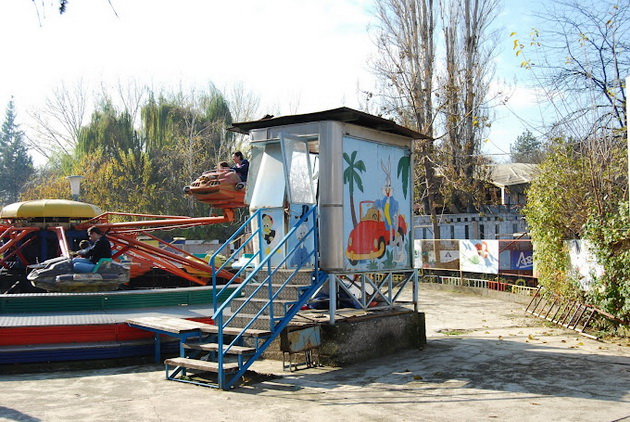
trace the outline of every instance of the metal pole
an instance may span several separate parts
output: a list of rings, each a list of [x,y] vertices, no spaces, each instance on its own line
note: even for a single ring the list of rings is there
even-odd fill
[[[333,274],[329,274],[328,278],[329,288],[329,325],[335,325],[335,317],[337,305],[336,301],[337,295],[336,290],[336,276]]]
[[[418,312],[418,299],[419,291],[418,293],[419,288],[418,275],[418,269],[414,269],[413,282],[413,294],[414,312]]]

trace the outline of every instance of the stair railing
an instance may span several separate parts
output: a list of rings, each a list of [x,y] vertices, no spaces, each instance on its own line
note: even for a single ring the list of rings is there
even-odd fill
[[[319,271],[318,252],[317,208],[314,204],[309,209],[278,243],[269,254],[263,256],[261,248],[262,242],[262,214],[260,210],[253,214],[244,224],[226,243],[227,244],[245,232],[246,227],[257,220],[257,227],[234,253],[218,270],[224,269],[244,248],[258,237],[258,248],[253,248],[254,253],[223,288],[227,288],[259,257],[259,262],[231,294],[228,298],[215,308],[213,319],[218,328],[217,341],[219,350],[217,356],[219,388],[230,388],[245,372],[287,325],[311,296],[320,288],[327,278],[324,273]],[[232,347],[242,342],[245,333],[266,310],[268,310],[270,335],[262,345],[256,344],[256,351],[229,380],[226,380],[223,365],[225,356]],[[313,273],[310,286],[304,290],[288,308],[283,317],[274,317],[273,302],[307,263],[310,267],[312,261]],[[237,335],[224,347],[225,342],[224,330],[245,308],[249,302],[264,286],[268,287],[267,301],[258,311],[241,329],[241,333]],[[272,282],[273,277],[306,242],[312,240],[314,246],[294,269],[274,293]],[[232,315],[225,319],[225,312],[231,309],[232,301],[237,298],[242,298],[246,286],[255,281],[260,274],[266,274],[264,278],[253,291],[236,310],[232,311]],[[294,238],[297,240],[292,250],[287,250],[277,264],[272,262],[278,254],[282,254],[289,240]],[[310,218],[313,223],[302,237],[298,238],[298,229]],[[210,264],[214,269],[216,256],[220,253],[221,249],[210,258]],[[213,290],[217,291],[215,271],[213,275]],[[222,290],[215,293],[216,297],[221,296]]]
[[[317,225],[314,223],[305,236],[298,240],[296,247],[285,255],[275,267],[270,266],[275,255],[283,252],[285,244],[296,235],[298,227],[310,217],[315,220],[315,215],[316,207],[312,206],[309,210],[289,231],[278,243],[270,253],[262,259],[260,263],[256,265],[244,281],[240,283],[238,287],[232,291],[226,300],[222,302],[215,312],[215,316],[224,312],[226,308],[230,307],[233,299],[242,297],[244,289],[252,282],[257,280],[257,276],[264,271],[268,274],[259,284],[249,297],[251,298],[257,293],[267,284],[269,290],[268,297],[269,301],[244,328],[250,328],[253,323],[279,294],[282,290],[301,269],[304,263],[309,261],[314,258],[314,267],[316,272],[318,266],[317,257]],[[273,292],[271,283],[273,276],[287,261],[295,252],[298,246],[304,243],[312,235],[313,244],[313,248],[301,265],[294,268],[292,273],[276,292]],[[244,307],[248,302],[244,302],[223,325],[227,326]],[[270,309],[270,331],[273,331],[273,309]],[[261,225],[259,220],[259,229],[251,235],[252,239],[260,229]],[[257,251],[253,257],[262,255],[261,251]],[[222,290],[217,295],[221,295]]]
[[[253,246],[255,237],[258,236],[261,230],[262,210],[259,209],[248,218],[241,226],[211,257],[209,261],[210,266],[213,268],[212,277],[214,312],[217,313],[218,302],[218,298],[221,292],[228,288],[239,280],[249,266],[256,262],[257,259],[262,256],[262,252],[260,248],[251,247],[251,250],[255,251],[237,271],[231,279],[224,285],[222,285],[220,290],[217,289],[217,276],[221,271],[230,269],[243,252],[249,245]],[[238,248],[230,254],[228,258],[217,268],[216,263],[219,255],[224,254],[224,250],[228,250],[229,246],[233,244],[238,238],[244,238]],[[254,221],[258,221],[258,230],[254,231],[248,234],[246,231]]]

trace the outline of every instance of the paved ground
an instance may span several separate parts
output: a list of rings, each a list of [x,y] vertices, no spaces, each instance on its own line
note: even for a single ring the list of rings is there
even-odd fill
[[[258,371],[277,374],[278,378],[229,392],[166,381],[161,365],[144,365],[105,369],[10,375],[0,375],[0,421],[182,421],[186,420],[229,421],[489,421],[630,421],[630,346],[628,342],[604,343],[584,338],[573,332],[546,325],[523,313],[524,305],[452,292],[422,290],[421,307],[427,315],[428,346],[422,350],[412,350],[389,357],[340,369],[322,367],[283,374],[280,362],[266,361],[257,364]]]

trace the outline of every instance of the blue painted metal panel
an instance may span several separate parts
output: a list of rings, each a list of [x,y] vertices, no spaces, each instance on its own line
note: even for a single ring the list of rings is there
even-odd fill
[[[314,326],[312,327],[308,327],[292,331],[286,333],[286,338],[282,337],[281,340],[281,348],[283,352],[296,353],[311,350],[319,347],[321,343],[321,331],[319,326]]]
[[[131,357],[152,356],[154,351],[154,346],[152,342],[141,343],[135,342],[124,343],[102,344],[97,346],[78,343],[75,347],[70,348],[65,345],[59,345],[59,348],[42,348],[29,350],[14,348],[4,351],[0,350],[0,364],[34,363],[45,362],[57,362],[108,359]],[[166,353],[176,355],[180,346],[178,342],[169,341],[162,343],[162,353]]]

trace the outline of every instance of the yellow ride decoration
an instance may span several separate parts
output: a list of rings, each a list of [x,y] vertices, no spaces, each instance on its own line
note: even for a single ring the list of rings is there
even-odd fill
[[[32,225],[51,224],[55,224],[78,220],[87,220],[95,217],[103,213],[99,207],[91,204],[75,201],[59,199],[43,199],[37,200],[18,202],[10,204],[0,210],[0,219],[11,221],[25,221]]]

